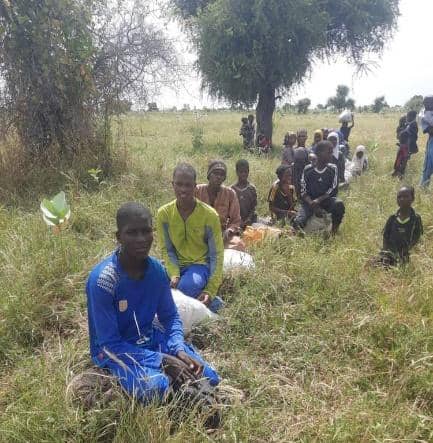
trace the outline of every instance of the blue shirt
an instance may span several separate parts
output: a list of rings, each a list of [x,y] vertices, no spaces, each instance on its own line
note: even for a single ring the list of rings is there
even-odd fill
[[[144,276],[139,280],[131,279],[122,268],[116,251],[109,257],[97,265],[91,272],[86,285],[91,356],[96,365],[103,366],[109,359],[121,361],[128,364],[134,363],[148,367],[160,368],[162,358],[160,350],[154,340],[155,328],[163,329],[165,341],[164,347],[170,354],[175,355],[184,348],[183,327],[173,300],[166,271],[158,260],[152,257],[146,259]]]

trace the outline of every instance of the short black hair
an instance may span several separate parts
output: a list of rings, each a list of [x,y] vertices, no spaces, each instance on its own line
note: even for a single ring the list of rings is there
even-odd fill
[[[122,205],[118,210],[116,216],[117,228],[119,232],[127,223],[131,218],[136,217],[142,217],[146,219],[151,223],[152,221],[152,216],[150,210],[139,203],[135,202],[127,202]]]
[[[238,171],[241,169],[248,169],[249,171],[249,162],[245,159],[239,159],[236,163],[235,167],[237,172]]]
[[[292,168],[291,166],[286,164],[283,164],[279,166],[278,167],[276,170],[276,174],[278,178],[278,179],[282,180],[281,179],[286,172],[287,171],[288,171],[292,172]]]
[[[415,188],[412,186],[404,186],[399,189],[398,193],[402,192],[406,192],[406,191],[410,193],[413,199],[415,199]]]
[[[177,173],[183,173],[187,175],[190,175],[196,182],[197,175],[196,171],[192,165],[182,162],[184,163],[180,163],[174,168],[173,173],[173,180]]]
[[[326,140],[319,142],[316,146],[316,153],[317,155],[326,149],[329,149],[329,147],[333,148],[333,145],[327,140]]]

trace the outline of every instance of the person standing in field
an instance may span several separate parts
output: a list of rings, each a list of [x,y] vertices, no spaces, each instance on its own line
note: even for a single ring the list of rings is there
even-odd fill
[[[425,96],[423,103],[424,103],[425,111],[421,116],[420,122],[423,133],[428,134],[428,139],[426,149],[423,172],[420,184],[420,186],[424,187],[428,187],[430,183],[430,179],[433,172],[433,123],[432,119],[428,118],[433,112],[433,96]]]
[[[294,153],[295,149],[294,147],[297,141],[296,133],[292,132],[287,132],[284,138],[283,148],[282,155],[282,164],[288,165],[292,165],[294,161]]]
[[[205,378],[213,387],[219,383],[219,377],[215,370],[200,357],[193,347],[184,342],[182,323],[173,300],[166,271],[158,260],[148,255],[153,241],[152,217],[148,209],[137,203],[130,202],[121,206],[117,213],[117,230],[116,235],[119,247],[114,253],[93,268],[86,285],[91,358],[95,364],[110,371],[128,394],[141,401],[146,403],[156,399],[165,399],[170,390],[182,389]],[[155,324],[155,316],[159,322]]]
[[[340,140],[338,132],[331,132],[328,136],[328,141],[332,144],[333,148],[332,156],[331,157],[330,162],[337,166],[338,174],[338,181],[340,184],[345,182],[345,164],[346,160],[344,155],[341,151],[340,146]]]
[[[349,143],[349,139],[351,131],[355,125],[354,119],[354,115],[352,112],[351,116],[352,116],[351,124],[349,127],[349,122],[347,121],[343,121],[341,127],[340,126],[340,131],[343,137],[341,141],[342,143],[344,142]]]
[[[416,119],[417,115],[416,111],[409,111],[407,114],[407,129],[409,136],[408,144],[409,146],[409,152],[410,156],[417,153],[418,151],[418,147],[417,143],[418,137],[418,125]]]
[[[235,191],[239,201],[241,220],[241,228],[243,229],[257,221],[256,206],[257,208],[257,194],[256,187],[248,181],[249,173],[249,165],[248,161],[244,159],[239,159],[236,164],[236,172],[238,179],[238,181],[230,187]]]
[[[241,126],[240,130],[239,135],[243,137],[243,145],[244,149],[249,150],[250,150],[254,147],[251,144],[250,129],[249,125],[248,120],[245,116],[241,120],[242,125]]]
[[[213,310],[218,309],[219,302],[216,296],[222,281],[223,258],[224,254],[221,229],[218,214],[214,209],[195,198],[196,182],[196,172],[192,166],[182,162],[174,168],[172,185],[176,199],[160,208],[157,214],[157,226],[158,240],[170,280],[170,286],[189,296],[199,300]]]
[[[306,226],[308,219],[315,215],[322,218],[325,213],[330,213],[332,217],[332,234],[336,234],[344,216],[345,210],[344,204],[341,200],[337,199],[338,189],[338,171],[336,166],[330,162],[333,152],[333,145],[328,141],[322,141],[316,146],[317,166],[309,165],[305,167],[301,181],[301,192],[302,204],[293,222],[294,229],[302,229]]]
[[[323,140],[323,133],[321,129],[316,129],[318,130],[314,131],[313,138],[313,143],[310,148],[310,152],[315,153],[315,150],[318,143]]]
[[[297,198],[300,199],[301,195],[301,179],[304,169],[309,163],[309,154],[310,152],[308,148],[306,148],[306,143],[308,136],[307,129],[299,129],[297,132],[297,147],[294,152],[293,176],[292,183],[295,187]]]

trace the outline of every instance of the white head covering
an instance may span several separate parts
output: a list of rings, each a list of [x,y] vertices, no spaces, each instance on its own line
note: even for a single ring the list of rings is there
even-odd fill
[[[336,138],[337,142],[335,147],[333,149],[333,156],[337,159],[338,159],[340,150],[339,151],[340,142],[340,138],[338,133],[334,131],[332,132],[330,132],[327,138],[328,141],[331,137],[332,137]]]
[[[367,160],[367,155],[365,146],[361,145],[359,145],[355,150],[355,152],[352,158],[351,166],[351,170],[354,172],[361,173],[363,170],[365,161]],[[360,153],[358,152],[362,152],[362,157],[360,158],[357,157],[357,153]]]

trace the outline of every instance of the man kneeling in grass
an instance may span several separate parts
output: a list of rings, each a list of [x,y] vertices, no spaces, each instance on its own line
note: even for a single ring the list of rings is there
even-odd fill
[[[169,282],[165,270],[159,261],[148,255],[153,241],[152,217],[149,211],[138,203],[126,203],[117,211],[117,239],[120,246],[111,256],[101,262],[92,270],[86,286],[88,309],[88,315],[91,357],[98,366],[107,369],[113,374],[128,393],[145,402],[157,398],[163,399],[170,387],[178,388],[201,379],[207,379],[212,387],[219,383],[219,375],[197,353],[193,347],[184,342],[182,324],[172,297]],[[155,314],[159,322],[155,322]]]
[[[222,281],[224,250],[219,215],[212,207],[195,198],[196,184],[196,172],[190,164],[180,163],[174,170],[172,183],[176,199],[160,208],[157,217],[157,226],[158,238],[170,279],[172,288],[176,288],[185,294],[199,300],[215,312],[221,307],[222,302],[216,294]]]
[[[330,163],[333,150],[332,144],[327,141],[322,141],[317,144],[316,149],[317,162],[316,166],[310,165],[305,167],[301,180],[301,191],[302,205],[293,223],[295,228],[304,228],[308,220],[313,214],[321,218],[326,213],[331,213],[332,219],[332,234],[336,233],[342,221],[345,211],[345,207],[343,202],[336,198],[338,191],[338,171],[335,165]]]

